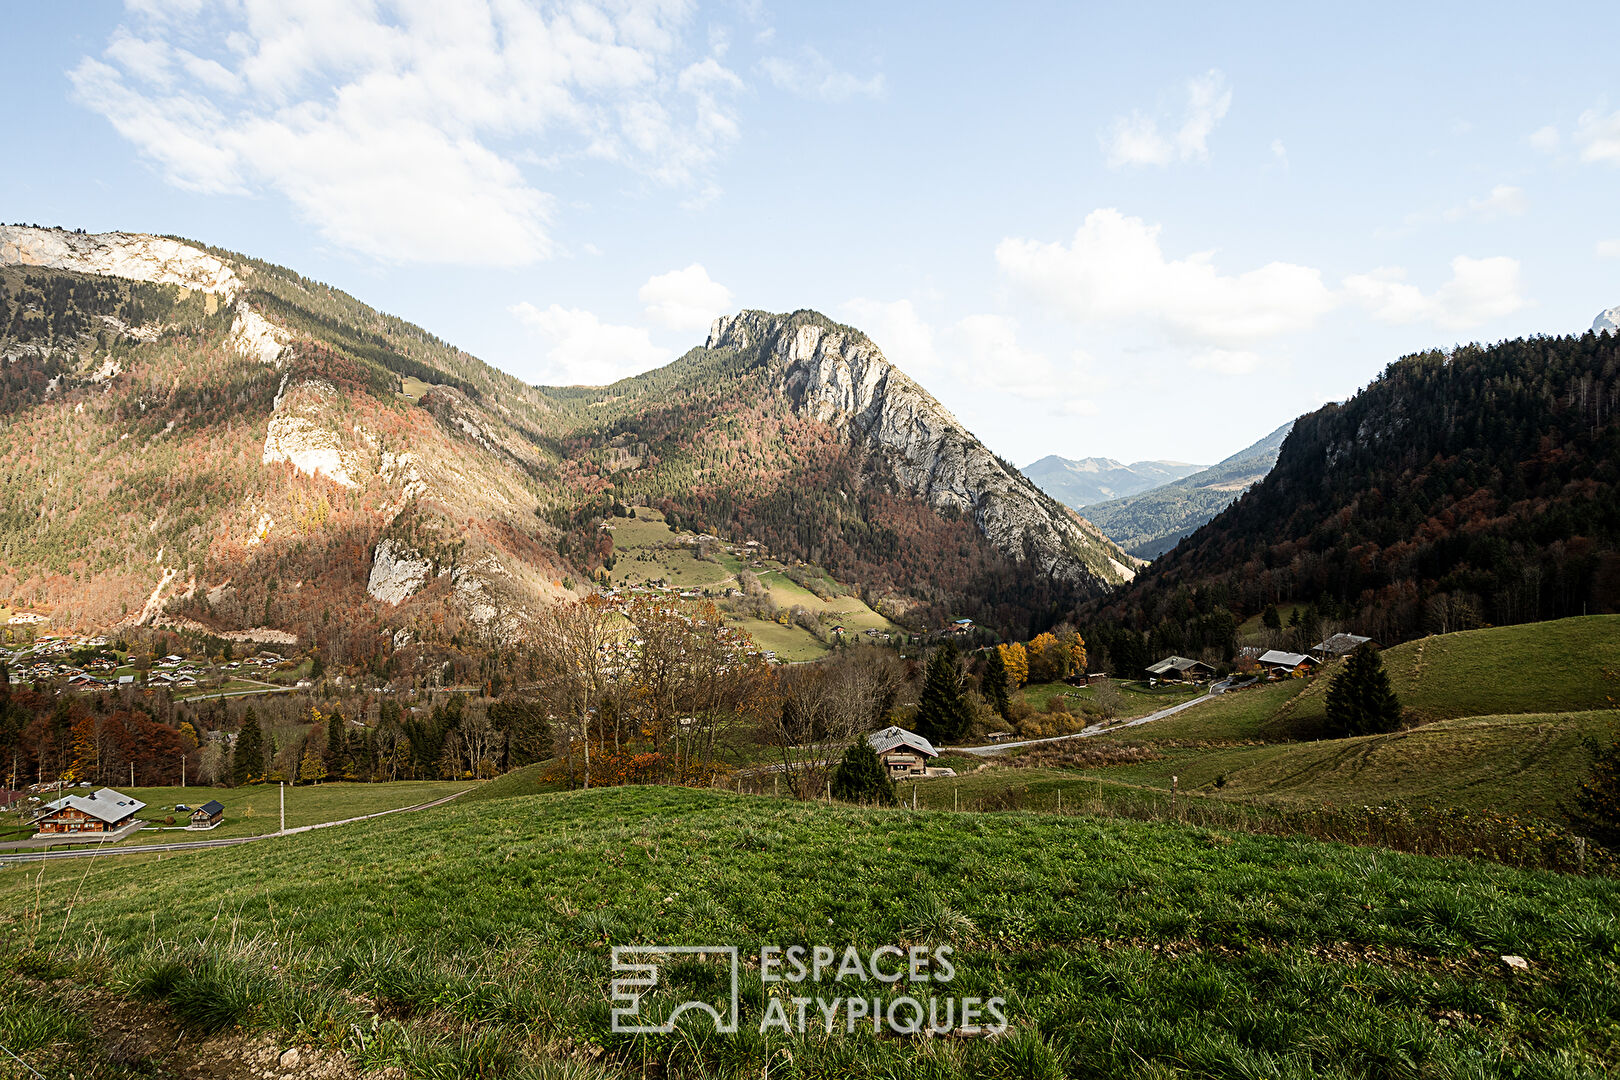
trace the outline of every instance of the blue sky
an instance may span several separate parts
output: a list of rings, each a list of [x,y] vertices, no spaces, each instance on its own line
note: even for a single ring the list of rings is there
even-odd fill
[[[532,382],[600,382],[660,364],[703,340],[706,321],[723,310],[816,308],[862,328],[997,451],[1021,464],[1048,453],[1213,462],[1316,404],[1348,395],[1402,353],[1461,342],[1585,330],[1599,310],[1620,303],[1620,74],[1615,6],[1373,5],[1324,12],[1313,5],[921,5],[720,3],[210,4],[11,4],[0,219],[184,235],[287,265],[406,318]]]

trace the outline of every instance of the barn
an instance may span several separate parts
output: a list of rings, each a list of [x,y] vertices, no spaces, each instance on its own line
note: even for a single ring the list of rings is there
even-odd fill
[[[71,795],[48,804],[34,823],[40,834],[106,833],[115,832],[133,823],[135,816],[147,804],[109,788],[103,788],[89,795]]]

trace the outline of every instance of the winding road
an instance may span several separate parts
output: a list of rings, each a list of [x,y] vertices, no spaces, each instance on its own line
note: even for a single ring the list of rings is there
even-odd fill
[[[1159,711],[1118,724],[1095,724],[1087,727],[1078,732],[1065,735],[1018,741],[1011,741],[985,745],[942,747],[942,751],[971,754],[978,756],[992,756],[1012,749],[1089,737],[1119,731],[1168,717],[1207,701],[1224,692],[1227,684],[1219,683],[1212,686],[1208,693]]]

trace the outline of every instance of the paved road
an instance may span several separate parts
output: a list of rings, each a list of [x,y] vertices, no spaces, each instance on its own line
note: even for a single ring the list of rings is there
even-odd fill
[[[419,811],[442,805],[473,789],[469,788],[422,804],[334,821],[292,828],[285,831],[251,836],[114,848],[99,848],[58,852],[8,853],[0,856],[0,869],[10,864],[60,859],[91,857],[99,855],[141,854],[153,852],[172,852],[231,846],[265,840],[374,819],[393,814]]]
[[[976,746],[945,747],[941,750],[984,756],[992,756],[1012,749],[1088,737],[1142,725],[1173,715],[1207,701],[1224,691],[1224,684],[1217,684],[1206,694],[1153,713],[1114,725],[1094,724],[1076,733],[1060,736]]]

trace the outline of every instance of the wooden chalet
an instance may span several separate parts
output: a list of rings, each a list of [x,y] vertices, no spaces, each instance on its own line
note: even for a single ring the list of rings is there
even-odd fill
[[[221,823],[225,807],[215,799],[191,810],[187,829],[209,829]]]
[[[1271,650],[1262,654],[1257,661],[1259,668],[1276,677],[1286,677],[1303,676],[1308,674],[1318,666],[1318,660],[1307,654],[1292,653],[1279,650]]]
[[[1376,641],[1370,637],[1338,632],[1312,648],[1311,653],[1318,659],[1325,660],[1348,654],[1363,645],[1369,645],[1377,651],[1383,647]]]
[[[927,739],[915,733],[897,726],[890,726],[868,736],[868,742],[883,764],[890,779],[922,778],[928,774],[927,761],[938,756],[938,752]]]
[[[1178,656],[1170,656],[1145,669],[1148,676],[1164,681],[1179,681],[1200,682],[1212,677],[1214,672],[1210,666],[1200,661]]]
[[[115,832],[134,822],[136,814],[145,807],[145,803],[108,788],[103,788],[89,795],[70,795],[49,804],[34,822],[40,834],[108,833]]]

